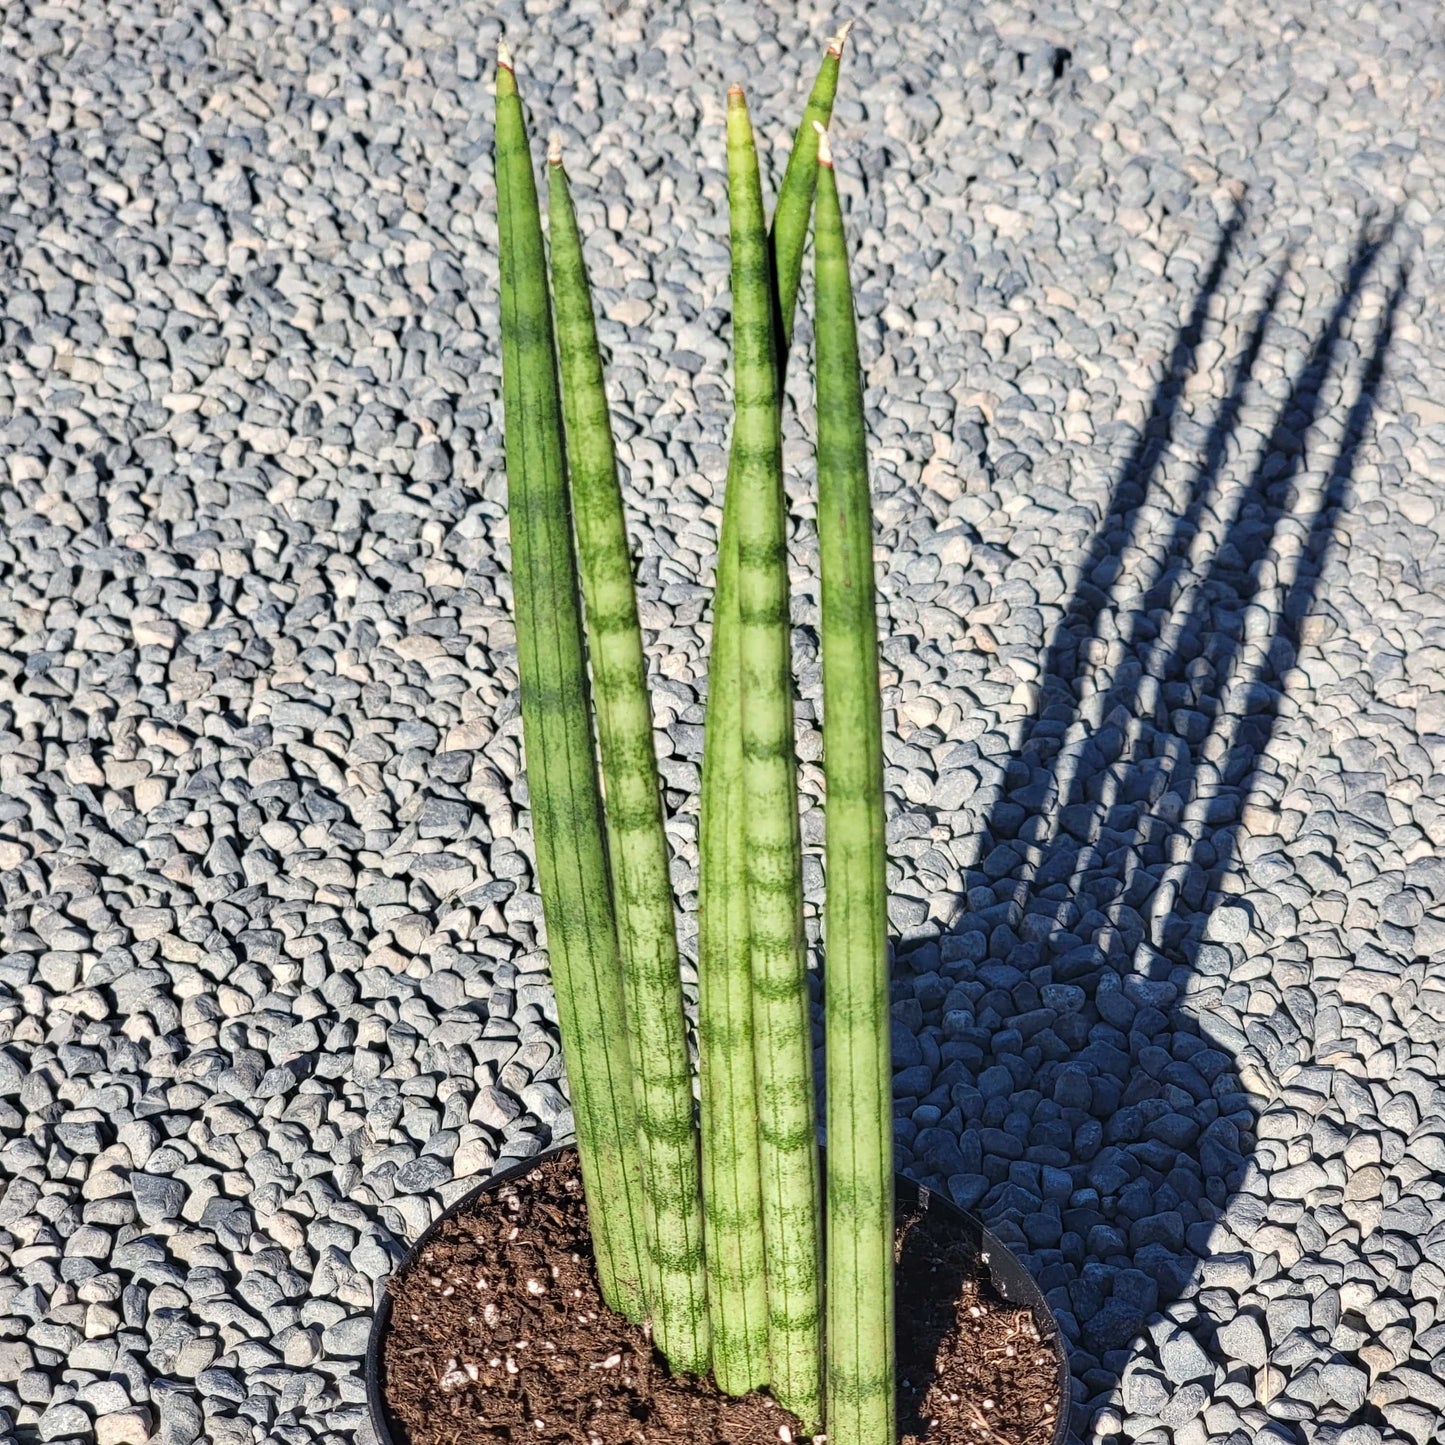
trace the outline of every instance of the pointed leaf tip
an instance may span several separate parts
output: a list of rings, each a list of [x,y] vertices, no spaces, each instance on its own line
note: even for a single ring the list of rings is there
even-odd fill
[[[547,155],[548,163],[559,167],[562,163],[562,139],[560,131],[554,130],[550,133]]]
[[[813,125],[818,137],[817,161],[822,166],[832,167],[833,163],[827,128],[820,122],[814,120]]]
[[[827,46],[827,52],[837,56],[841,56],[847,36],[855,21],[850,19],[843,22],[840,27]]]
[[[514,65],[511,53],[504,39],[499,39],[497,47],[497,62],[499,66],[510,71],[514,71]]]

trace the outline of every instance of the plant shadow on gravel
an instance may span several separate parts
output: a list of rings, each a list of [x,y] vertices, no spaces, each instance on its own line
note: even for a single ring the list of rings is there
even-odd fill
[[[1248,983],[1285,951],[1276,946],[1241,974],[1238,964],[1250,917],[1217,891],[1238,860],[1251,798],[1267,809],[1283,788],[1263,763],[1370,419],[1406,277],[1402,262],[1357,366],[1339,362],[1340,344],[1361,289],[1384,256],[1389,227],[1361,238],[1334,308],[1293,377],[1242,483],[1228,480],[1226,463],[1289,263],[1285,258],[1229,369],[1229,387],[1198,447],[1185,485],[1160,505],[1164,461],[1180,429],[1174,420],[1243,216],[1226,227],[1192,314],[1179,333],[1142,436],[1120,470],[1064,617],[1046,652],[1036,714],[1026,722],[1000,794],[989,810],[966,910],[941,941],[900,949],[900,971],[912,971],[924,1022],[941,1022],[940,1059],[928,1093],[908,1098],[907,1066],[894,1074],[900,1143],[910,1173],[976,1211],[1030,1266],[1057,1313],[1071,1350],[1076,1404],[1111,1399],[1146,1327],[1164,1361],[1169,1393],[1212,1379],[1213,1330],[1229,1316],[1227,1299],[1182,1300],[1251,1161],[1256,1114],[1241,1074],[1300,1061],[1300,1029],[1291,1017],[1248,1015]],[[1328,471],[1306,471],[1303,438],[1323,416],[1326,381],[1359,381]],[[1245,1016],[1237,1029],[1213,1013],[1223,1001]],[[1126,548],[1147,559],[1125,570]]]

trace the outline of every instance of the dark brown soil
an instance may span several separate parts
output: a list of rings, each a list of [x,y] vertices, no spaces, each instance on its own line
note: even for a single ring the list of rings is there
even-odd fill
[[[383,1352],[383,1389],[399,1445],[484,1445],[527,1441],[539,1445],[768,1445],[805,1438],[797,1420],[762,1392],[738,1400],[721,1395],[708,1381],[669,1375],[644,1330],[611,1313],[600,1301],[575,1153],[543,1162],[526,1176],[480,1198],[478,1210],[446,1222],[414,1265],[391,1281],[392,1317]],[[1039,1337],[1031,1315],[999,1300],[979,1274],[973,1252],[941,1216],[924,1212],[899,1220],[897,1281],[901,1445],[1049,1445],[1059,1404],[1053,1346]]]

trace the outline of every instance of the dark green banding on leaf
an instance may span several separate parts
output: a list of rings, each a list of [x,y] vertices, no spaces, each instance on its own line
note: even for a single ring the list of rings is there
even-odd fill
[[[735,432],[728,468],[713,613],[700,819],[699,956],[699,1037],[706,1244],[715,1377],[722,1390],[739,1395],[768,1382],[768,1327],[763,1255],[752,987],[745,852],[738,578],[738,466],[759,464],[747,443]],[[816,141],[812,121],[829,119],[846,25],[829,45],[803,115],[781,189],[769,260],[776,279],[774,322],[783,339],[774,377],[775,394],[780,398],[780,366],[791,331],[815,178]],[[734,317],[741,352],[751,358],[762,353],[761,323]],[[740,401],[758,405],[756,367],[736,379]],[[786,565],[783,549],[774,546],[749,555],[749,564]],[[784,609],[749,613],[752,625],[787,623]],[[758,258],[746,252],[740,262],[750,284],[757,284]],[[777,289],[788,296],[786,311],[777,299]]]
[[[749,116],[740,88],[728,98],[728,166],[736,379],[732,491],[735,495],[745,866],[754,995],[754,1067],[757,1086],[772,1389],[779,1400],[812,1428],[821,1419],[821,1248],[810,1019],[805,984],[801,860],[795,769],[778,368],[770,324],[776,302],[767,265],[768,247],[756,150]]]
[[[772,229],[772,246],[777,282],[777,318],[782,330],[780,369],[786,365],[787,350],[792,338],[797,294],[800,286],[804,252],[817,174],[817,124],[828,125],[836,94],[842,51],[851,22],[844,24],[829,43],[804,108],[778,195]]]
[[[699,827],[699,1052],[706,1255],[715,1380],[723,1391],[739,1396],[768,1383],[768,1322],[761,1219],[761,1183],[753,1065],[752,977],[749,950],[742,779],[743,763],[739,682],[736,527],[729,511],[737,505],[731,482],[727,490],[714,602]]]
[[[825,1052],[827,1136],[827,1429],[830,1445],[892,1445],[895,1437],[892,1123],[882,740],[871,509],[857,338],[843,222],[826,133],[820,133],[819,172],[815,209],[815,337],[824,720],[825,828]]]
[[[496,74],[496,159],[505,443],[524,745],[532,807],[538,881],[600,1281],[608,1304],[637,1321],[645,1314],[645,1233],[630,1054],[586,685],[585,655],[568,505],[561,413],[537,192],[525,121],[509,59],[503,50]]]
[[[581,237],[559,146],[554,140],[548,163],[551,267],[570,478],[595,694],[619,946],[623,967],[640,1146],[649,1270],[648,1299],[655,1341],[675,1369],[703,1374],[710,1360],[699,1164],[671,883],[644,655],[602,364]]]

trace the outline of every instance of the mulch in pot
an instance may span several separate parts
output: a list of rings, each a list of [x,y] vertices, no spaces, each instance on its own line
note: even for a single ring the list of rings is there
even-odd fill
[[[765,1445],[804,1438],[799,1422],[762,1392],[738,1399],[722,1395],[708,1380],[671,1376],[644,1331],[608,1311],[598,1291],[575,1152],[547,1158],[528,1174],[478,1198],[476,1208],[443,1222],[417,1259],[391,1282],[392,1312],[381,1361],[384,1396],[398,1445],[477,1445],[528,1441],[540,1445]],[[901,1445],[1050,1445],[1061,1406],[1053,1342],[1040,1338],[1032,1314],[998,1298],[956,1223],[940,1213],[915,1210],[899,1217],[897,1278]]]

